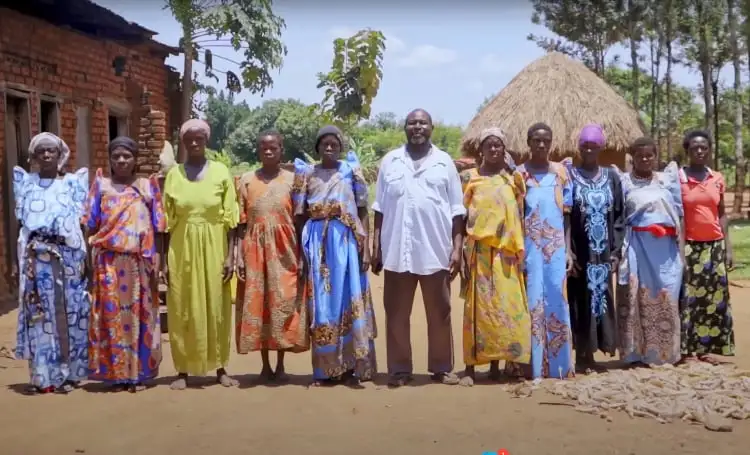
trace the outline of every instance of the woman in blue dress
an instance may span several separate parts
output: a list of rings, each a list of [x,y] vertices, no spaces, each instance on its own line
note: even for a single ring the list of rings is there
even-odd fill
[[[16,207],[15,214],[20,226],[18,242],[19,304],[16,357],[29,361],[31,393],[71,392],[88,374],[88,321],[90,308],[86,275],[86,251],[83,233],[80,223],[83,207],[88,191],[88,169],[82,168],[74,174],[65,174],[62,170],[70,154],[69,148],[62,139],[50,133],[41,133],[33,138],[29,147],[29,160],[38,166],[38,172],[29,173],[19,166],[13,169],[13,187]]]
[[[654,141],[649,138],[642,138],[635,141],[631,148],[634,164],[633,172],[621,176],[624,194],[626,231],[623,249],[623,255],[618,272],[617,320],[620,356],[626,362],[632,365],[649,365],[674,364],[681,359],[680,335],[681,331],[679,300],[683,274],[684,254],[683,208],[678,165],[672,161],[662,172],[654,171],[658,155]]]
[[[376,331],[372,302],[367,276],[370,260],[368,245],[367,186],[355,153],[349,152],[345,160],[339,160],[343,145],[343,136],[337,127],[328,126],[321,129],[317,135],[316,150],[321,159],[320,163],[311,165],[296,159],[293,199],[303,262],[301,269],[305,295],[311,319],[312,359],[315,385],[332,384],[343,381],[354,383],[371,379],[376,370],[374,342]]]
[[[585,373],[598,369],[593,356],[599,350],[611,356],[616,354],[616,334],[615,311],[612,284],[612,277],[619,261],[624,233],[623,204],[622,189],[618,171],[614,168],[598,166],[598,156],[607,143],[602,127],[592,124],[582,128],[579,139],[579,149],[582,162],[580,167],[573,167],[570,158],[564,161],[569,170],[573,184],[573,208],[571,212],[571,254],[575,262],[568,281],[568,295],[570,303],[574,347],[576,354],[576,371]]]
[[[533,378],[549,377],[562,379],[574,376],[570,315],[566,293],[567,272],[572,265],[572,259],[569,255],[569,215],[572,204],[572,186],[568,173],[563,164],[550,162],[548,158],[552,139],[551,127],[543,123],[538,123],[529,128],[527,135],[530,152],[530,160],[516,169],[523,175],[527,188],[524,207],[525,247],[526,252],[525,265],[528,303],[532,326],[531,371],[523,371],[518,364],[506,362],[506,372],[513,375],[523,374]]]

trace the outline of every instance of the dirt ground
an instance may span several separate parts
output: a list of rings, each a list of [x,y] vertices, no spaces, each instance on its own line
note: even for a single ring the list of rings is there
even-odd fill
[[[413,386],[395,390],[386,389],[383,376],[359,391],[342,387],[308,389],[310,365],[309,353],[288,356],[288,371],[293,374],[292,384],[280,387],[252,386],[260,367],[260,355],[233,356],[229,370],[242,382],[239,389],[224,389],[206,377],[205,388],[176,392],[167,388],[173,371],[167,342],[161,378],[155,387],[137,395],[105,393],[103,386],[92,383],[68,396],[24,396],[20,392],[27,380],[26,363],[0,358],[0,455],[84,454],[89,455],[150,454],[280,454],[284,453],[341,454],[417,454],[474,455],[504,449],[511,455],[705,454],[747,454],[750,443],[750,422],[739,422],[732,433],[713,433],[696,426],[680,423],[662,425],[646,419],[630,419],[626,414],[616,415],[611,423],[596,417],[575,412],[571,407],[543,405],[539,402],[560,400],[538,391],[529,399],[513,398],[497,384],[481,382],[471,389],[431,384],[426,376],[420,377]],[[750,288],[732,287],[739,367],[750,368]],[[416,372],[426,372],[426,327],[423,307],[418,299],[414,307],[412,333]],[[377,346],[381,369],[385,368],[384,316],[382,310],[382,278],[373,277],[373,288],[381,331]],[[0,317],[0,346],[13,350],[16,312]],[[457,368],[462,368],[460,351],[462,302],[455,296],[453,315]]]

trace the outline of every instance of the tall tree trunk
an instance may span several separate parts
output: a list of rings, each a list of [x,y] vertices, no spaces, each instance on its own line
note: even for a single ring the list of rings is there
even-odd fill
[[[666,28],[665,41],[667,57],[667,62],[665,78],[666,100],[667,144],[667,153],[668,161],[674,160],[674,154],[672,140],[672,130],[673,126],[672,109],[672,51],[673,33],[672,0],[666,0],[664,7],[664,18],[666,21]]]
[[[635,0],[628,0],[629,22],[629,37],[631,64],[632,78],[633,87],[632,88],[633,106],[637,112],[640,112],[640,100],[639,96],[640,88],[640,73],[638,61],[638,46],[637,25],[637,20],[638,18],[635,12]]]
[[[193,86],[192,75],[193,77],[193,51],[194,51],[192,39],[192,27],[183,26],[183,38],[182,42],[184,57],[184,66],[182,82],[181,122],[183,123],[190,119],[192,114]],[[184,162],[187,156],[185,148],[180,140],[178,152],[178,162]]]
[[[732,58],[734,73],[734,123],[733,128],[736,165],[735,168],[735,192],[732,213],[737,214],[741,213],[745,185],[746,163],[743,146],[743,119],[742,90],[742,64],[740,56],[739,36],[737,15],[735,14],[736,0],[727,0],[730,38],[730,42],[732,49]]]
[[[656,135],[656,107],[657,101],[658,79],[658,68],[656,60],[656,42],[655,38],[652,34],[649,38],[649,42],[651,66],[651,77],[652,81],[651,88],[651,92],[650,96],[651,100],[650,110],[649,114],[651,118],[650,130],[650,134],[653,139]]]
[[[715,141],[715,133],[713,130],[713,115],[714,111],[713,100],[711,70],[712,66],[711,57],[709,50],[709,39],[706,21],[706,17],[704,5],[699,0],[697,7],[697,19],[699,22],[699,56],[703,87],[703,96],[705,109],[704,120],[704,127]]]
[[[713,78],[711,84],[712,88],[713,108],[713,117],[714,145],[712,152],[714,169],[719,169],[718,137],[720,132],[720,123],[719,114],[720,110],[719,91],[719,78],[720,68],[716,68],[716,75],[714,80]]]

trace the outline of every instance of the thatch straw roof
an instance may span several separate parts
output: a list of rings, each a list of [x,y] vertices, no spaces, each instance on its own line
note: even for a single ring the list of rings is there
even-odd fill
[[[478,137],[482,130],[489,127],[501,127],[506,133],[509,143],[505,145],[522,160],[527,152],[527,129],[536,122],[546,122],[553,130],[553,140],[550,155],[555,159],[576,154],[578,137],[581,128],[589,123],[597,123],[603,126],[608,142],[608,150],[623,157],[631,142],[644,134],[644,126],[637,112],[611,87],[583,64],[557,52],[551,52],[530,64],[517,74],[501,92],[479,112],[467,127],[462,144],[463,153],[472,157],[478,149]]]

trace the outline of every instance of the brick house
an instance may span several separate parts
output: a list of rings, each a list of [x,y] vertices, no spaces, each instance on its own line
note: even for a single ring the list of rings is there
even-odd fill
[[[63,138],[71,149],[70,168],[89,167],[92,171],[107,164],[107,142],[119,135],[136,136],[149,151],[146,157],[139,156],[139,171],[146,174],[155,171],[160,149],[168,131],[173,131],[169,113],[180,107],[170,100],[179,100],[179,74],[165,64],[165,59],[178,50],[153,40],[156,34],[88,0],[0,0],[0,130],[0,255],[0,311],[14,288],[8,280],[16,251],[17,225],[13,216],[12,190],[9,179],[13,165],[27,166],[27,149],[31,136],[43,131],[53,132]],[[152,124],[158,126],[154,135]]]

